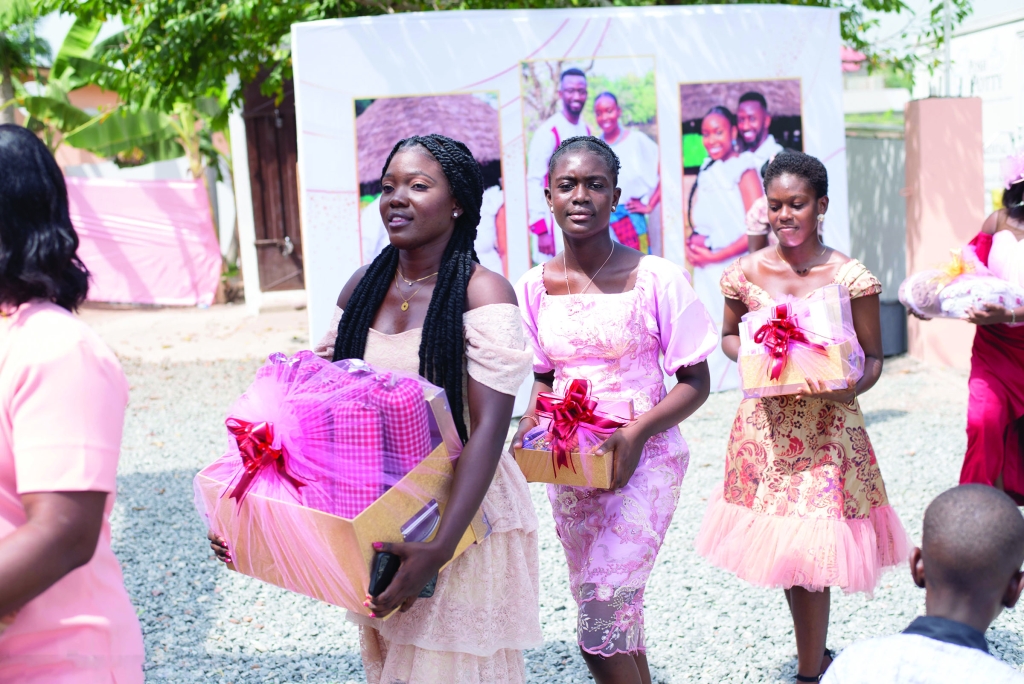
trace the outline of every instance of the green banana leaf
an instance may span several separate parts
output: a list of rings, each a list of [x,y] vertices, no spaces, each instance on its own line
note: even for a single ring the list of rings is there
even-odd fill
[[[55,97],[40,95],[38,96],[28,96],[19,99],[19,103],[28,113],[32,118],[45,123],[63,132],[70,131],[87,124],[92,118],[89,114],[75,107],[65,100]]]
[[[0,0],[0,30],[4,30],[12,26],[23,22],[31,18],[36,16],[31,0]]]
[[[73,24],[54,59],[50,77],[58,78],[69,68],[74,68],[69,60],[76,57],[79,61],[90,56],[93,42],[94,42],[102,26],[102,22],[98,20],[88,21],[78,18]]]
[[[149,146],[158,146],[153,149],[154,153],[169,154],[172,148],[164,144],[168,140],[174,141],[176,137],[169,117],[162,113],[151,111],[137,111],[117,110],[91,124],[69,134],[63,141],[74,147],[88,150],[101,157],[114,157],[119,153],[138,148],[145,150]]]

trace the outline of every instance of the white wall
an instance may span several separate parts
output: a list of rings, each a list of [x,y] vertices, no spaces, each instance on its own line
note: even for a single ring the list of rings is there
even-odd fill
[[[951,40],[951,96],[981,97],[982,105],[986,200],[986,211],[992,211],[992,191],[1002,192],[1003,180],[1000,167],[1006,156],[1016,149],[1024,148],[1024,5],[1013,11],[972,23],[966,22]],[[914,97],[941,96],[944,92],[944,71],[940,66],[933,75],[924,70],[918,71],[915,84]]]

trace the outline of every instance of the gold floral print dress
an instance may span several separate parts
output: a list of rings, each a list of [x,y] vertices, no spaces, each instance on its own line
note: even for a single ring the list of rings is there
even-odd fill
[[[713,494],[696,542],[697,551],[713,563],[758,586],[790,588],[797,585],[815,591],[835,585],[849,592],[873,592],[884,568],[902,563],[909,557],[907,536],[887,497],[882,477],[857,399],[848,404],[791,395],[742,400],[730,433],[723,486]],[[737,260],[724,273],[720,284],[725,297],[742,301],[752,311],[775,304],[766,291],[746,280]],[[860,261],[852,260],[840,267],[833,282],[847,286],[852,299],[881,293],[881,284]]]

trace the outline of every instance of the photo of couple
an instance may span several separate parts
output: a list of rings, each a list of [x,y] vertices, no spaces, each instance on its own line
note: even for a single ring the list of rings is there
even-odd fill
[[[548,160],[560,143],[569,137],[591,135],[602,138],[622,161],[618,184],[622,191],[620,202],[612,216],[610,229],[614,240],[645,253],[662,255],[660,157],[657,139],[656,97],[653,58],[633,57],[578,60],[527,61],[520,64],[527,157],[527,200],[531,266],[544,262],[560,250],[560,237],[546,203],[544,192],[547,182]]]
[[[762,166],[785,149],[802,150],[800,79],[680,84],[684,180],[685,249],[687,262],[693,270],[693,287],[701,300],[712,314],[721,318],[725,306],[719,282],[726,268],[750,249],[751,235],[766,239],[767,231],[763,229],[767,208],[762,185]],[[739,380],[735,362],[730,361],[719,348],[708,358],[713,389],[717,391],[738,387]]]

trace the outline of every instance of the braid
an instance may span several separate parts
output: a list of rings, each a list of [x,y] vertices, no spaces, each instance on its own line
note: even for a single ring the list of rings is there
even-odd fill
[[[550,157],[548,165],[548,179],[552,177],[557,160],[566,153],[576,150],[585,150],[596,154],[602,158],[613,177],[613,183],[617,184],[618,176],[621,166],[618,156],[606,142],[594,136],[574,136],[562,141]]]
[[[450,192],[462,208],[462,212],[455,222],[455,229],[443,254],[435,286],[424,321],[419,354],[419,372],[424,378],[445,390],[457,430],[464,443],[469,437],[464,418],[463,384],[465,361],[465,342],[463,324],[468,284],[478,258],[474,247],[484,191],[482,170],[465,144],[440,135],[413,136],[396,144],[384,165],[382,177],[399,149],[418,145],[426,149],[439,163],[448,181]],[[398,266],[398,250],[389,244],[372,263],[351,296],[339,326],[333,359],[360,358],[364,355],[368,330],[382,303]]]

